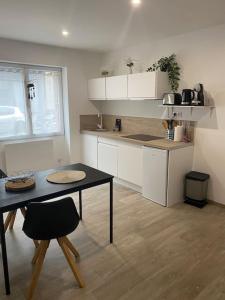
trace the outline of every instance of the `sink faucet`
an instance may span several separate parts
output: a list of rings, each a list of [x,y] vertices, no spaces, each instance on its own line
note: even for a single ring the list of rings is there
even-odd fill
[[[103,121],[102,114],[100,113],[98,113],[98,117],[100,120],[100,125],[98,122],[97,127],[99,129],[103,129]]]

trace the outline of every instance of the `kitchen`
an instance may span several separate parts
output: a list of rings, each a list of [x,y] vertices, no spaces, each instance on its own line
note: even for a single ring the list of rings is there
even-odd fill
[[[1,179],[0,191],[1,195],[0,208],[5,227],[1,226],[1,248],[0,257],[3,262],[3,275],[0,279],[0,299],[85,299],[91,300],[162,299],[211,300],[224,298],[224,258],[225,210],[224,127],[224,52],[225,46],[224,1],[137,0],[109,1],[100,0],[74,1],[47,0],[43,2],[10,0],[1,4],[0,19],[0,171],[0,176],[17,175],[32,170],[36,183],[33,190],[15,194],[6,192],[4,186],[7,179]],[[36,239],[29,237],[23,229],[30,192],[33,199],[42,201],[59,196],[53,203],[62,200],[69,192],[77,211],[77,230],[62,241],[52,242],[48,250],[39,247]],[[73,185],[46,183],[47,173],[53,169],[61,170],[75,165],[86,170],[86,177]],[[26,294],[33,282],[35,267],[30,263],[40,259],[37,249],[48,252],[31,298]],[[63,243],[67,245],[74,259],[67,255]],[[76,274],[75,262],[82,276],[72,277]],[[19,89],[7,88],[6,81],[8,85],[17,84]],[[11,115],[1,108],[6,106],[11,108]],[[5,245],[7,249],[8,269],[5,262]],[[11,202],[19,199],[21,203],[14,207]],[[10,291],[7,282],[7,268],[9,273]],[[48,213],[49,220],[58,214]],[[43,195],[46,187],[51,195]],[[192,199],[191,205],[183,202]],[[19,130],[23,122],[23,131]]]
[[[184,200],[184,177],[192,170],[194,146],[192,142],[194,138],[194,121],[191,127],[190,122],[178,120],[179,115],[182,119],[182,110],[190,109],[190,116],[195,108],[210,111],[214,108],[206,104],[204,97],[203,84],[198,84],[195,90],[185,89],[180,93],[168,92],[172,90],[177,91],[179,86],[179,79],[169,83],[169,78],[178,78],[180,69],[176,61],[176,56],[172,55],[173,64],[175,62],[178,72],[174,77],[167,72],[157,71],[124,75],[92,79],[88,80],[88,100],[93,101],[123,101],[158,101],[160,106],[166,111],[162,114],[167,120],[127,117],[120,118],[112,115],[104,115],[80,116],[82,155],[83,163],[115,176],[117,182],[142,193],[144,197],[164,206],[169,207]],[[180,109],[179,113],[175,112],[176,108]]]

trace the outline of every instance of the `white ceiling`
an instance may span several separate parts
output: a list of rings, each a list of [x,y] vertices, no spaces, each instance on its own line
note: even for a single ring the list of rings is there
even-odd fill
[[[146,42],[200,29],[225,23],[225,0],[142,0],[142,5],[134,9],[131,5],[129,0],[0,0],[0,37],[68,47],[95,50],[105,51]],[[67,38],[63,37],[61,33],[62,29],[66,29],[71,33]]]

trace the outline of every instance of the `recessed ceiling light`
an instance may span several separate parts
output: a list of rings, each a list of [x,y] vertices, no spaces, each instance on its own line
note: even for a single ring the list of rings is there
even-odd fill
[[[63,36],[68,36],[69,34],[70,33],[66,30],[63,30],[62,33]]]
[[[131,0],[132,5],[136,7],[140,5],[141,4],[141,0]]]

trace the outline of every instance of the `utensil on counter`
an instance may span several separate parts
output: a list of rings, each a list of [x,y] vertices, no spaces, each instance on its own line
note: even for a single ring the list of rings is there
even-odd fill
[[[178,125],[178,121],[173,119],[169,119],[167,120],[163,120],[162,124],[165,129],[166,129],[167,133],[167,137],[168,139],[173,140],[174,138],[174,128]]]
[[[173,140],[174,138],[174,120],[172,119],[168,120],[167,121],[168,127],[167,136],[169,140]]]

